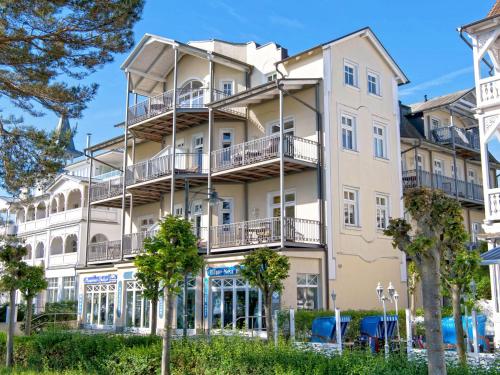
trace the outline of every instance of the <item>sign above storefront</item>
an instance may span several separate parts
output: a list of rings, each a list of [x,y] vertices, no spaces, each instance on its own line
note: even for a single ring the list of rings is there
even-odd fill
[[[84,278],[84,284],[90,284],[109,283],[116,283],[117,281],[117,275],[115,274],[109,274],[107,275],[95,275],[87,277]]]
[[[238,274],[239,272],[239,266],[232,266],[228,267],[210,268],[207,269],[207,275],[210,277],[229,276],[233,276]]]

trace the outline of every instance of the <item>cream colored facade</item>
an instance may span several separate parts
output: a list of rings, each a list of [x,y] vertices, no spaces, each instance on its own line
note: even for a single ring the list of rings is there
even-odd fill
[[[332,309],[331,292],[336,291],[336,307],[358,309],[379,308],[375,288],[378,282],[393,283],[401,296],[400,306],[406,305],[405,259],[382,232],[389,218],[402,216],[399,129],[398,85],[406,83],[407,79],[371,30],[367,28],[292,56],[274,43],[258,46],[254,43],[235,44],[214,40],[185,44],[147,34],[123,64],[128,82],[126,128],[125,176],[106,183],[95,182],[91,186],[91,201],[93,206],[124,207],[123,236],[87,246],[87,267],[79,269],[79,319],[83,326],[132,330],[147,329],[149,312],[134,278],[133,256],[142,250],[142,239],[154,232],[155,224],[168,213],[188,216],[199,239],[200,253],[205,255],[206,267],[202,275],[194,275],[188,282],[189,330],[253,327],[263,328],[262,296],[239,277],[237,266],[246,253],[260,247],[270,247],[289,257],[291,268],[284,290],[273,302],[277,308]],[[180,301],[174,317],[176,329],[184,325]],[[212,196],[215,191],[219,200],[215,207],[208,204],[207,195]],[[118,147],[119,141],[91,148]],[[163,306],[160,302],[160,327],[163,319]]]

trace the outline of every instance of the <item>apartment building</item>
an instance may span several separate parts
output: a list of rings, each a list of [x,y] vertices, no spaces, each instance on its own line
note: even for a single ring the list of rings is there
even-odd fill
[[[7,220],[8,234],[15,234],[24,241],[28,250],[25,260],[29,265],[43,265],[45,269],[45,276],[48,282],[48,288],[38,296],[35,302],[36,308],[43,308],[46,302],[76,301],[76,267],[85,263],[87,237],[88,199],[88,185],[89,165],[87,160],[79,158],[71,139],[68,149],[68,161],[63,173],[58,174],[48,185],[35,189],[29,195],[23,195],[18,199],[7,198],[4,209]],[[99,240],[120,234],[120,212],[116,209],[101,207],[92,210],[92,224],[89,239]],[[107,180],[114,173],[111,168],[113,165],[121,166],[123,151],[109,151],[98,156],[92,171],[96,179]],[[61,132],[70,130],[69,123],[66,118],[61,118],[57,130]]]
[[[179,295],[174,316],[175,329],[186,327],[191,331],[206,329],[264,328],[262,295],[239,276],[238,265],[246,254],[259,247],[270,247],[290,258],[291,268],[283,293],[275,296],[275,308],[332,308],[331,293],[336,293],[336,306],[342,308],[378,308],[375,288],[378,282],[393,283],[401,296],[401,305],[406,305],[405,258],[383,233],[390,217],[402,216],[402,191],[400,163],[398,86],[407,82],[407,78],[371,30],[365,28],[291,56],[284,48],[274,43],[259,45],[253,42],[241,44],[212,40],[185,43],[149,34],[144,36],[122,65],[126,79],[124,136],[90,147],[92,153],[124,147],[123,174],[105,182],[91,180],[90,200],[92,208],[109,207],[122,209],[122,235],[88,243],[86,267],[79,267],[78,313],[81,326],[131,331],[147,329],[150,321],[150,307],[135,277],[133,258],[143,250],[143,239],[154,234],[159,220],[169,213],[186,217],[191,221],[207,265],[201,275],[191,275],[187,282],[187,320],[183,318],[184,294]],[[160,328],[164,317],[164,304],[161,300],[158,314]]]
[[[418,187],[425,187],[438,189],[459,200],[463,208],[464,225],[470,234],[472,244],[476,244],[482,232],[482,224],[484,219],[483,179],[481,169],[479,127],[474,115],[474,109],[476,105],[476,98],[475,89],[467,89],[431,99],[426,98],[423,102],[407,105],[401,105],[401,136],[403,189]],[[495,183],[496,179],[496,171],[500,165],[490,154],[489,180]]]
[[[495,347],[500,347],[500,251],[499,247],[500,243],[500,191],[497,184],[497,178],[491,180],[490,176],[491,160],[489,156],[490,152],[498,156],[498,146],[500,123],[500,37],[500,27],[499,23],[500,17],[500,2],[497,0],[488,15],[484,19],[462,26],[459,30],[461,37],[472,49],[477,105],[475,109],[475,116],[479,124],[480,149],[482,166],[483,188],[485,206],[485,219],[483,225],[485,233],[484,238],[488,240],[490,250],[482,256],[484,265],[489,267],[492,292],[493,312],[493,320],[495,327]]]

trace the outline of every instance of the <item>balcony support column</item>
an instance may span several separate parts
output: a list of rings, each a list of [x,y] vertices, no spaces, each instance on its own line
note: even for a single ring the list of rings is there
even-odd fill
[[[120,260],[123,260],[124,248],[123,237],[125,232],[126,204],[126,182],[127,160],[128,134],[128,114],[129,110],[130,90],[130,74],[131,73],[127,72],[127,82],[125,110],[124,135],[124,141],[123,164],[122,187],[122,211],[120,227],[121,227]]]
[[[437,188],[437,183],[435,187],[434,184],[434,165],[433,154],[432,150],[429,150],[429,154],[430,170],[429,177],[430,175],[430,182],[431,188]]]
[[[467,166],[466,159],[464,159],[464,175],[465,193],[465,194],[466,199],[469,195],[468,177],[468,171]]]
[[[212,159],[213,141],[213,124],[214,118],[213,111],[212,107],[209,107],[208,112],[208,174],[207,187],[208,193],[207,198],[210,198],[213,190],[212,179],[213,157]],[[210,255],[211,251],[212,229],[212,207],[209,202],[207,209],[208,222],[207,224],[208,228],[207,233],[207,255]],[[211,58],[209,61],[209,68],[210,76],[209,85],[210,85],[209,89],[210,103],[213,99],[214,69],[214,64]]]
[[[417,147],[415,147],[414,152],[415,173],[416,179],[416,187],[419,187],[420,185],[420,175],[418,165],[418,151]]]
[[[453,152],[453,159],[454,173],[455,195],[456,199],[458,199],[458,184],[457,171],[456,155],[455,134],[455,130],[454,121],[453,110],[450,106],[450,128],[452,144]]]
[[[129,227],[129,233],[133,233],[133,222],[132,218],[133,212],[133,194],[130,195],[130,200],[129,217],[129,222],[130,220]]]
[[[285,201],[284,192],[285,188],[284,175],[284,129],[283,96],[283,92],[280,88],[279,93],[279,106],[280,142],[280,148],[279,146],[280,154],[280,246],[283,250],[285,243]],[[279,86],[279,80],[278,83]]]
[[[86,231],[85,254],[85,268],[88,264],[88,251],[90,243],[90,234],[91,212],[91,203],[90,205],[91,197],[92,176],[93,162],[93,153],[94,152],[90,151],[90,159],[88,156],[89,162],[89,174],[88,178],[87,199],[87,206]],[[86,146],[88,147],[91,145],[89,144]],[[90,134],[89,139],[90,141]]]
[[[176,170],[175,166],[176,156],[176,133],[177,111],[177,89],[178,67],[178,48],[174,45],[174,59],[173,82],[173,87],[174,85],[173,94],[172,129],[172,169],[171,181],[170,210],[170,214],[173,214],[174,209],[175,195],[175,176]]]

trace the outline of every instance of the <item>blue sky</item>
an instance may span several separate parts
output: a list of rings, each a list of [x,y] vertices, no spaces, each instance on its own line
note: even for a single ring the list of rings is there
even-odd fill
[[[399,0],[376,0],[346,1],[332,0],[288,1],[276,0],[272,1],[202,0],[181,1],[147,0],[142,19],[135,27],[135,39],[138,40],[147,32],[183,41],[217,38],[238,42],[253,40],[259,43],[274,41],[285,47],[292,54],[348,33],[365,26],[370,26],[410,79],[411,84],[401,87],[401,100],[406,103],[422,101],[424,93],[431,97],[473,86],[472,52],[460,38],[456,27],[483,18],[493,4],[493,0],[470,1],[460,0],[421,0],[414,2]],[[80,119],[71,120],[71,126],[78,125],[78,133],[74,139],[78,149],[85,147],[85,133],[92,133],[93,143],[120,134],[112,125],[124,121],[125,77],[119,66],[125,60],[125,55],[117,55],[114,62],[107,65],[88,78],[88,82],[97,82],[100,86],[98,94]],[[57,117],[49,113],[41,118],[33,119],[24,114],[26,123],[46,128],[53,128],[57,122]],[[8,106],[4,109],[3,115],[12,113],[12,108]]]

